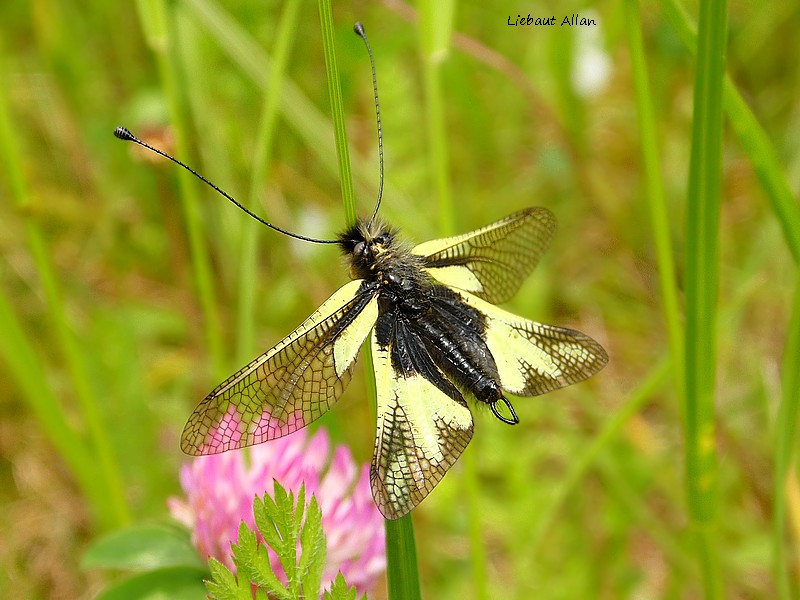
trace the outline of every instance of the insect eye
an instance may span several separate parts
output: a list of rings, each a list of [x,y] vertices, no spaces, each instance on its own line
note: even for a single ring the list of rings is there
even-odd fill
[[[379,245],[385,245],[387,242],[387,237],[384,235],[379,235],[374,238],[374,242]]]
[[[364,241],[359,241],[354,247],[353,254],[361,257],[370,255],[368,244]]]

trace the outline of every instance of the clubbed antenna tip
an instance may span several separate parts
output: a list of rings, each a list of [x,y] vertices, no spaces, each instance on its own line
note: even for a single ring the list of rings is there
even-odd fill
[[[114,132],[114,136],[122,140],[129,141],[133,141],[134,137],[132,133],[126,128],[118,125]]]

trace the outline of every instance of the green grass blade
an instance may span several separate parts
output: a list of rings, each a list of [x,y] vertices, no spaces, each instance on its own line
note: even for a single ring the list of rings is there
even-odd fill
[[[343,105],[339,74],[335,53],[335,32],[333,23],[332,8],[329,0],[320,0],[319,5],[322,33],[322,38],[333,121],[335,143],[337,154],[337,161],[345,215],[348,223],[354,223],[356,219],[355,197],[354,193],[347,140]]]
[[[775,574],[781,599],[786,600],[792,597],[786,547],[787,478],[792,476],[791,467],[794,461],[796,444],[796,435],[800,405],[800,372],[797,367],[800,363],[800,278],[797,278],[792,313],[783,360],[782,395],[776,418],[775,469],[775,477],[773,501],[773,545]]]
[[[545,508],[539,512],[537,523],[530,540],[530,547],[533,553],[540,552],[547,537],[548,530],[568,498],[603,453],[618,436],[631,417],[641,411],[647,403],[666,382],[671,369],[669,359],[662,359],[629,395],[627,399],[606,422],[600,431],[582,453],[570,462],[570,470]]]
[[[250,182],[249,203],[250,207],[258,206],[259,194],[272,162],[272,149],[285,74],[292,46],[296,36],[300,5],[300,0],[289,0],[284,8],[277,34],[273,54],[273,62],[268,76],[261,117],[258,128]],[[257,285],[257,242],[261,226],[254,224],[244,227],[240,249],[240,266],[237,317],[237,357],[240,362],[248,360],[254,350],[254,316]]]
[[[740,94],[730,77],[726,74],[724,80],[724,108],[731,127],[747,155],[765,190],[783,230],[785,239],[795,261],[800,263],[800,206],[796,201],[777,154],[770,139]],[[668,20],[683,43],[691,53],[695,54],[697,36],[696,29],[678,0],[662,0],[662,7]]]
[[[211,37],[217,41],[220,47],[247,76],[266,91],[267,87],[263,75],[271,70],[271,59],[249,34],[216,3],[206,0],[185,0],[185,7],[206,29]],[[303,92],[288,78],[283,85],[280,105],[282,116],[320,161],[320,167],[334,175],[338,173],[338,161],[333,137],[330,133],[332,124]],[[356,154],[352,159],[356,167],[353,175],[360,188],[371,192],[375,188],[372,159],[361,159]],[[387,177],[384,191],[385,195],[393,198],[401,205],[410,203],[405,194],[392,185]]]
[[[173,3],[160,0],[138,0],[137,6],[141,23],[149,45],[156,58],[163,87],[169,109],[170,121],[175,138],[176,154],[187,163],[190,155],[190,128],[186,117],[188,113],[186,100],[182,93],[180,57],[176,46],[178,42],[175,32],[176,8]],[[176,174],[179,183],[181,206],[185,220],[190,249],[193,278],[204,319],[205,336],[216,374],[221,377],[226,373],[220,322],[210,259],[202,224],[196,178],[180,168]]]
[[[686,239],[686,344],[685,348],[686,420],[686,470],[689,516],[695,535],[695,545],[703,576],[705,598],[722,598],[722,589],[715,535],[718,497],[715,409],[716,335],[718,272],[718,243],[721,200],[721,177],[724,59],[727,20],[725,0],[711,0],[701,4],[699,25],[691,157],[689,176]]]
[[[466,496],[468,515],[468,524],[470,571],[474,598],[481,600],[489,599],[488,590],[487,556],[484,543],[485,531],[480,504],[481,485],[478,467],[478,455],[475,447],[464,452],[461,459],[464,485],[466,490]]]
[[[683,395],[683,331],[675,265],[671,240],[670,223],[660,171],[660,161],[653,104],[651,96],[642,34],[640,9],[638,0],[625,0],[624,4],[636,97],[636,102],[642,145],[642,155],[647,196],[658,263],[662,302],[669,340],[672,367],[674,375],[674,385],[679,395]]]
[[[411,513],[399,519],[385,521],[386,538],[387,578],[388,596],[389,600],[419,600],[421,596],[413,526]]]
[[[90,504],[92,511],[100,523],[111,529],[116,523],[114,512],[108,503],[104,484],[99,475],[93,455],[70,427],[67,417],[52,389],[47,384],[48,378],[32,344],[15,315],[12,305],[4,292],[0,289],[0,330],[4,331],[0,339],[0,355],[42,428],[48,438],[71,471]]]
[[[206,30],[212,39],[216,40],[221,50],[257,85],[267,92],[269,81],[265,81],[265,74],[272,72],[272,59],[256,41],[217,3],[210,0],[186,0],[185,7],[191,14]],[[280,105],[282,115],[320,161],[321,166],[334,175],[337,171],[337,160],[333,138],[330,134],[331,123],[304,93],[288,77],[282,86]]]
[[[631,480],[620,470],[618,462],[601,455],[596,465],[598,474],[602,477],[603,485],[608,488],[610,493],[619,501],[627,514],[634,515],[636,522],[640,524],[641,528],[656,540],[665,557],[681,580],[686,581],[696,582],[698,569],[687,553],[681,538],[682,533],[669,523],[663,520],[663,515],[659,509],[653,507],[642,501],[641,493],[632,484]]]
[[[783,230],[784,238],[795,261],[800,263],[800,207],[796,201],[774,147],[767,135],[727,74],[724,81],[724,107],[732,128],[759,178]],[[793,454],[796,420],[798,385],[796,374],[797,356],[796,336],[798,292],[796,290],[794,311],[786,345],[782,383],[782,399],[776,419],[775,462],[775,475],[773,535],[774,570],[781,598],[791,598],[788,582],[788,573],[784,546],[786,506],[786,481]],[[696,30],[682,6],[675,0],[664,0],[662,4],[668,19],[686,47],[693,52],[696,38]]]
[[[112,528],[125,524],[130,519],[116,460],[89,376],[86,359],[70,324],[59,281],[45,237],[30,211],[31,200],[26,183],[23,178],[22,162],[6,95],[5,72],[4,65],[0,65],[0,153],[5,171],[9,176],[11,197],[17,209],[23,211],[29,250],[46,300],[50,323],[61,353],[66,363],[83,420],[89,433],[91,448],[88,461],[78,460],[84,450],[70,432],[63,413],[51,392],[38,391],[43,397],[27,396],[40,420],[55,444],[68,460],[77,478],[85,484],[91,483],[94,491],[94,477],[100,477],[103,492],[90,494],[96,514],[103,527]],[[8,347],[9,339],[4,341],[10,358],[19,366],[14,372],[25,377],[34,376],[31,369],[44,370],[31,351],[26,359],[17,363],[13,347]],[[41,386],[47,381],[43,375],[36,375],[36,381],[23,381],[23,389],[31,390],[31,385]],[[9,328],[14,326],[10,304],[6,308]],[[22,353],[27,338],[20,332],[17,338]],[[91,466],[97,464],[96,470]]]
[[[793,193],[785,174],[785,170],[779,160],[773,144],[736,88],[729,76],[726,75],[724,86],[724,105],[731,127],[748,157],[765,190],[783,230],[785,240],[796,263],[800,263],[800,206]]]
[[[445,235],[451,235],[455,229],[455,222],[451,188],[449,180],[446,122],[444,114],[444,100],[441,70],[443,62],[449,53],[453,18],[455,9],[453,0],[442,2],[427,0],[420,4],[419,36],[423,62],[422,66],[425,98],[425,119],[432,170],[433,186],[439,207],[440,232]]]

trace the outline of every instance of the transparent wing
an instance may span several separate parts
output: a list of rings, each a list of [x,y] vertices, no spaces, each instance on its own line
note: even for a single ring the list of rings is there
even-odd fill
[[[493,304],[505,302],[513,296],[536,265],[549,245],[557,227],[554,215],[545,208],[537,207],[519,211],[485,227],[463,235],[429,241],[416,246],[411,252],[425,257],[426,270],[439,281],[453,287],[470,292]]]
[[[465,449],[473,434],[473,421],[468,406],[457,390],[447,382],[442,382],[442,387],[436,385],[421,374],[419,370],[436,369],[423,346],[407,340],[398,347],[396,336],[387,347],[380,347],[373,333],[372,346],[377,389],[377,433],[371,472],[371,483],[374,500],[380,511],[388,519],[397,519],[408,513],[430,493]],[[443,378],[440,372],[433,378]]]
[[[289,434],[305,426],[322,415],[337,399],[350,382],[353,364],[363,342],[377,319],[377,300],[373,290],[357,279],[343,286],[291,334],[222,383],[199,404],[188,420],[181,438],[182,451],[191,455],[213,454],[259,443]]]
[[[608,362],[607,354],[600,344],[585,334],[574,330],[551,326],[528,320],[501,309],[468,293],[458,292],[463,301],[486,315],[485,340],[496,363],[502,390],[521,396],[535,396],[582,381],[600,371]]]

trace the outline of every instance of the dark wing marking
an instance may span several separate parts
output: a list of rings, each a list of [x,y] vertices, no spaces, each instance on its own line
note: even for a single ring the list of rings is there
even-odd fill
[[[212,454],[259,443],[289,434],[307,425],[328,410],[350,382],[354,362],[360,348],[378,317],[377,300],[374,290],[359,280],[344,285],[293,332],[274,347],[254,360],[214,389],[197,407],[188,420],[181,438],[182,451],[192,455]]]
[[[503,310],[468,293],[458,292],[464,302],[481,312],[486,318],[484,338],[495,361],[502,389],[519,396],[532,396],[541,394],[585,380],[602,369],[607,364],[608,356],[602,346],[585,334],[570,329],[551,326],[528,320]]]
[[[378,414],[376,442],[371,470],[371,481],[373,497],[381,513],[388,519],[397,519],[408,513],[430,493],[465,449],[471,438],[473,430],[472,416],[466,403],[456,388],[447,381],[431,360],[425,348],[414,334],[398,319],[397,328],[387,345],[378,344],[376,332],[371,337],[378,398],[377,409]]]
[[[463,235],[429,241],[416,246],[411,252],[425,257],[425,269],[436,279],[450,286],[470,292],[493,304],[505,302],[513,296],[536,265],[550,243],[557,226],[554,215],[547,209],[538,207],[522,210],[485,227]]]

